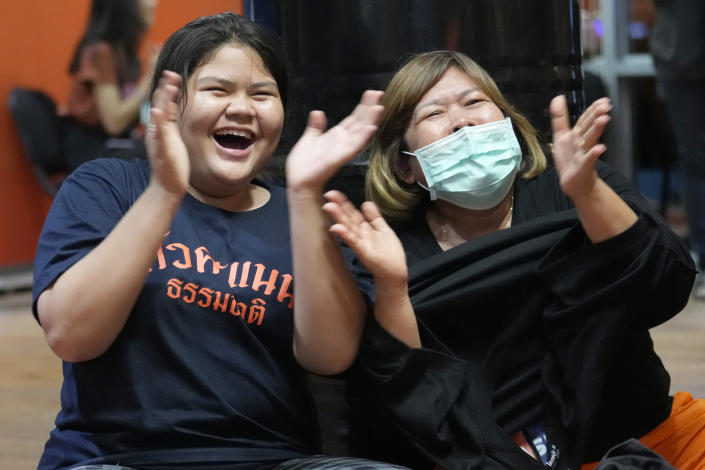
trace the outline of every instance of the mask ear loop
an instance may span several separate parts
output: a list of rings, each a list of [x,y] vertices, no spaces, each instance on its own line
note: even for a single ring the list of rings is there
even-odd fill
[[[424,189],[430,193],[431,193],[431,200],[435,200],[436,198],[434,197],[435,191],[432,192],[428,187],[424,185],[417,179],[416,184]],[[408,157],[413,157],[418,158],[414,153],[407,151],[403,151],[403,150],[399,153],[403,154]]]

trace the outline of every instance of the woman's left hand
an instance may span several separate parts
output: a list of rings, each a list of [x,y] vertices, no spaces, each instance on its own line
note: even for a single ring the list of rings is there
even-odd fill
[[[383,281],[400,282],[406,287],[407,275],[407,268],[405,254],[402,244],[395,233],[388,225],[373,202],[367,201],[362,204],[361,211],[357,209],[353,205],[341,191],[332,190],[323,194],[327,202],[323,206],[324,211],[330,215],[333,223],[329,230],[338,235],[356,254],[363,264],[372,274],[377,282]]]
[[[595,162],[606,149],[605,145],[598,142],[610,118],[608,113],[612,108],[608,98],[601,98],[592,103],[579,118],[574,127],[571,129],[565,97],[561,95],[554,98],[550,104],[550,110],[553,133],[553,156],[561,187],[564,193],[574,201],[590,194],[593,189],[598,178],[595,169]]]
[[[320,193],[327,182],[344,164],[356,156],[363,148],[377,129],[377,122],[383,108],[379,103],[383,94],[381,91],[367,90],[363,94],[359,103],[351,114],[335,126],[326,131],[326,117],[322,111],[312,111],[309,116],[306,129],[287,157],[286,164],[286,172],[287,186],[291,189],[309,189]]]

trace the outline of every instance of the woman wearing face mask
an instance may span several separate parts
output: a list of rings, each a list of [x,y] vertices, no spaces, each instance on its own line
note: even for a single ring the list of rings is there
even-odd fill
[[[598,99],[570,128],[565,100],[559,96],[550,103],[553,132],[553,165],[548,165],[533,128],[503,97],[490,76],[474,62],[458,52],[438,51],[416,56],[396,73],[385,92],[379,128],[371,144],[371,159],[367,177],[368,201],[359,213],[340,193],[330,192],[325,208],[337,222],[330,228],[351,246],[374,275],[378,291],[373,321],[368,321],[358,361],[350,375],[350,400],[366,430],[359,435],[384,435],[384,448],[372,448],[372,455],[416,468],[576,468],[599,459],[612,447],[634,436],[666,457],[677,468],[694,468],[705,459],[705,405],[684,392],[669,397],[669,377],[653,348],[648,329],[671,318],[685,306],[695,271],[686,247],[625,178],[597,159],[606,149],[597,141],[609,119],[610,102]],[[686,414],[693,427],[682,426]]]

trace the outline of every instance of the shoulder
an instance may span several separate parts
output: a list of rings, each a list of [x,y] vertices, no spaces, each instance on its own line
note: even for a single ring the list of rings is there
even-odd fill
[[[97,158],[86,162],[80,165],[72,174],[71,176],[85,174],[102,174],[116,176],[122,174],[128,174],[148,176],[151,171],[148,160],[140,158],[128,159],[112,158]]]
[[[126,160],[114,158],[99,158],[83,163],[73,172],[62,185],[74,190],[79,187],[82,191],[95,193],[111,191],[121,192],[132,200],[145,189],[149,181],[151,171],[148,160],[137,158],[130,160]]]

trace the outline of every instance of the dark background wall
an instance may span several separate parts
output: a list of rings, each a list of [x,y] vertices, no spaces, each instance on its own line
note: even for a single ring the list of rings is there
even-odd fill
[[[308,110],[316,108],[325,110],[330,121],[335,122],[349,113],[365,88],[383,89],[394,71],[411,53],[442,49],[461,50],[487,69],[511,102],[527,115],[543,133],[546,139],[550,139],[550,123],[547,109],[550,99],[558,93],[567,94],[572,114],[578,115],[583,109],[579,6],[577,0],[416,0],[257,0],[244,3],[245,11],[280,34],[285,42],[293,70],[290,112],[282,143],[282,154],[291,147],[303,129]]]

